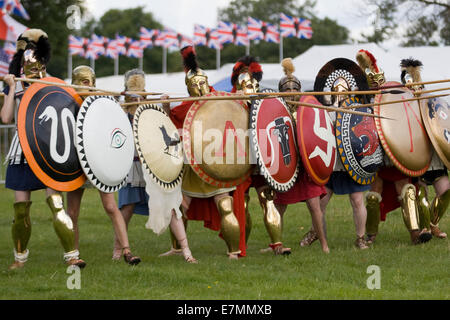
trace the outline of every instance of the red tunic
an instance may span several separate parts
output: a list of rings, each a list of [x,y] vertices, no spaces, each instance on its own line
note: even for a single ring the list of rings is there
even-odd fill
[[[187,214],[188,220],[195,220],[204,221],[204,226],[215,231],[220,231],[220,222],[221,218],[213,197],[209,198],[192,198]],[[249,178],[241,184],[237,186],[236,190],[232,193],[233,199],[233,207],[234,213],[239,223],[240,229],[240,237],[239,248],[241,252],[240,256],[246,256],[245,231],[245,191],[251,183],[251,179]],[[171,109],[169,117],[178,129],[183,128],[183,124],[187,113],[194,102],[190,101],[187,101],[182,103],[178,106]],[[213,87],[210,87],[211,92],[215,91]]]
[[[383,181],[383,190],[381,196],[382,196],[382,200],[380,204],[380,214],[381,212],[380,220],[384,222],[386,218],[386,214],[400,207],[400,203],[398,199],[398,195],[395,187],[395,182],[400,180],[407,179],[411,182],[411,178],[405,175],[401,172],[395,167],[383,167],[378,171],[378,175]]]

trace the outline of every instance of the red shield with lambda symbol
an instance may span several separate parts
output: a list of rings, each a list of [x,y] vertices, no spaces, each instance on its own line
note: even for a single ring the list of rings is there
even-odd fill
[[[250,127],[251,143],[251,149],[256,157],[256,161],[261,173],[271,187],[277,191],[282,192],[288,191],[292,187],[296,180],[299,169],[299,164],[295,134],[294,122],[288,108],[285,103],[281,98],[271,98],[267,99],[254,100],[251,109]],[[274,92],[267,89],[262,92]]]
[[[248,119],[249,115],[246,103],[241,100],[232,100],[232,93],[214,92],[203,97],[231,97],[227,100],[210,100],[196,101],[190,108],[183,123],[183,151],[189,164],[197,175],[208,184],[222,188],[227,188],[235,186],[246,180],[251,173],[252,166],[249,160],[248,137]]]
[[[303,165],[308,174],[315,183],[319,185],[325,185],[328,181],[333,170],[336,159],[336,141],[332,121],[326,110],[310,107],[300,106],[297,111],[297,134],[300,153]],[[313,96],[302,96],[300,102],[321,106],[322,104]]]

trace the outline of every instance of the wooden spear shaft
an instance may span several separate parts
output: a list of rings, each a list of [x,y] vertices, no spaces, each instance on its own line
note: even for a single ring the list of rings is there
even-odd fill
[[[148,92],[136,91],[126,91],[120,92],[102,89],[94,87],[77,85],[70,84],[64,83],[60,83],[49,81],[37,79],[14,77],[14,81],[19,81],[33,83],[39,83],[57,86],[62,87],[69,87],[75,89],[84,90],[92,92],[96,92],[94,91],[105,93],[109,95],[121,96],[122,95],[161,95],[165,93]],[[0,77],[0,80],[3,80],[3,77]]]
[[[390,101],[375,103],[364,104],[352,106],[344,106],[340,108],[347,109],[354,109],[368,107],[372,107],[378,105],[383,105],[399,103],[411,101],[415,101],[420,100],[434,98],[447,96],[450,94],[443,94],[439,95],[434,95],[418,97],[405,99],[399,100]]]
[[[138,101],[128,102],[120,104],[123,106],[138,105],[156,103],[164,103],[181,102],[190,101],[197,102],[195,101],[216,100],[248,100],[263,99],[264,97],[245,95],[233,95],[229,96],[228,95],[224,96],[213,96],[191,97],[172,98],[166,99],[154,99]],[[268,98],[274,98],[273,96]]]
[[[329,111],[333,111],[347,113],[353,114],[360,115],[377,118],[381,118],[386,119],[393,120],[393,119],[364,112],[350,110],[341,108],[324,106],[307,103],[295,101],[288,101],[286,102],[301,106],[322,109]]]

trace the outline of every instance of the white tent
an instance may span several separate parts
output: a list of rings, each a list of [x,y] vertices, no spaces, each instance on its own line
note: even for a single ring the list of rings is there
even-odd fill
[[[421,60],[424,65],[422,75],[424,81],[443,79],[450,79],[450,65],[446,59],[450,56],[450,46],[444,47],[411,47],[407,48],[397,47],[386,50],[373,43],[357,44],[314,46],[302,54],[292,59],[296,70],[294,74],[302,81],[303,91],[312,89],[315,77],[322,66],[332,59],[340,57],[347,58],[355,61],[356,53],[361,49],[367,50],[373,54],[377,60],[379,67],[384,70],[387,81],[400,81],[400,63],[401,59],[412,57]],[[184,72],[163,74],[146,74],[146,90],[154,92],[166,92],[172,95],[187,95],[184,79]],[[279,79],[284,76],[281,65],[277,63],[268,64],[262,63],[263,75],[261,86],[277,89]],[[123,90],[124,84],[123,75],[97,78],[97,87],[118,91]],[[225,64],[218,70],[205,70],[208,76],[210,84],[214,84],[231,76],[233,64]],[[434,87],[449,87],[448,82]]]

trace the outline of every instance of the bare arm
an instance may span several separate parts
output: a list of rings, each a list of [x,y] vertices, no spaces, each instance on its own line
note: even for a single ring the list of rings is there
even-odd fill
[[[9,93],[5,96],[3,105],[0,112],[1,119],[4,124],[12,123],[13,122],[14,114],[14,109],[15,103],[14,99],[15,93],[15,85],[14,76],[12,75],[7,75],[4,77],[4,81],[8,86],[9,84]]]
[[[162,107],[164,111],[165,111],[167,115],[170,115],[170,103],[162,103]],[[167,95],[162,95],[161,98],[161,100],[165,100],[169,98],[169,96]]]

